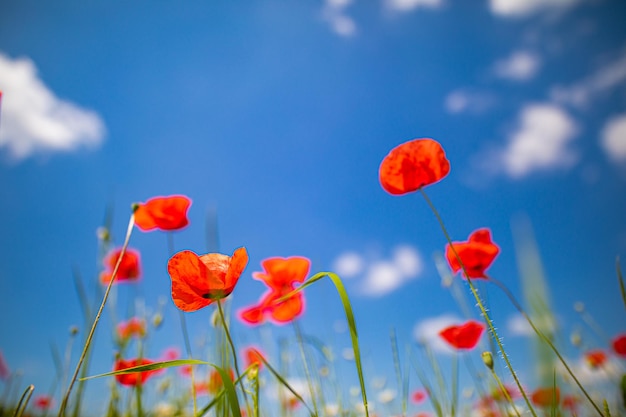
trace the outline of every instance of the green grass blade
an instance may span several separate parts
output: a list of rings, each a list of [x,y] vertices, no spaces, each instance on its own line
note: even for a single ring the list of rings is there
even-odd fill
[[[293,389],[285,379],[281,376],[279,372],[275,370],[263,356],[259,356],[259,358],[265,365],[268,369],[281,384],[286,388],[305,406],[311,415],[315,415],[313,411],[306,403],[302,396]]]
[[[241,417],[241,413],[238,399],[234,384],[229,375],[224,369],[216,365],[210,365],[216,369],[222,378],[222,382],[227,399],[230,406],[233,417]]]
[[[150,371],[185,365],[208,365],[216,367],[214,364],[204,361],[192,359],[178,359],[176,360],[157,362],[149,364],[136,366],[124,369],[91,376],[80,379],[82,380],[86,380],[110,376],[133,373]]]
[[[14,414],[14,417],[21,417],[25,410],[31,397],[35,387],[31,383],[27,388],[22,395],[19,401]]]

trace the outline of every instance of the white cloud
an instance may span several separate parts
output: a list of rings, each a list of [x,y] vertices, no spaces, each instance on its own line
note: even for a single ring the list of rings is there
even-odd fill
[[[609,158],[616,162],[626,162],[626,114],[622,114],[609,120],[605,125],[602,131],[601,143]]]
[[[579,2],[581,0],[490,0],[490,11],[495,14],[506,17],[524,17],[541,11],[560,10],[571,6]]]
[[[517,81],[525,81],[534,77],[538,70],[540,65],[540,58],[532,52],[520,50],[514,52],[507,58],[496,62],[493,69],[495,75],[501,78]]]
[[[356,24],[353,19],[345,14],[345,10],[352,2],[352,0],[326,0],[322,13],[323,18],[330,24],[332,30],[337,34],[341,36],[348,37],[356,34],[357,29]]]
[[[84,109],[73,103],[58,98],[38,77],[36,67],[29,58],[12,59],[0,52],[0,89],[3,93],[2,98],[0,121],[0,149],[5,148],[13,159],[20,160],[40,152],[69,152],[81,147],[97,147],[103,139],[105,131],[104,123],[96,112]]]
[[[438,333],[447,327],[461,323],[463,320],[456,316],[451,314],[445,314],[443,315],[422,320],[415,325],[413,331],[413,335],[416,341],[420,344],[425,344],[431,351],[446,353],[454,353],[454,349],[447,344]]]
[[[517,314],[510,317],[507,322],[507,329],[512,336],[517,336],[530,337],[535,335],[534,331],[526,319],[520,314]]]
[[[347,252],[342,254],[337,258],[333,264],[333,268],[334,272],[338,274],[342,278],[352,278],[356,276],[362,272],[364,267],[364,260],[362,256],[355,252]]]
[[[450,92],[446,97],[444,104],[445,109],[452,114],[466,113],[478,114],[482,113],[490,108],[494,104],[495,100],[494,96],[490,93],[468,89],[457,89],[457,90]]]
[[[410,11],[420,7],[427,8],[437,8],[443,5],[443,0],[386,0],[386,5],[389,9],[402,12]]]
[[[410,246],[399,246],[394,248],[389,259],[380,259],[369,261],[363,256],[351,251],[340,255],[333,264],[334,271],[341,277],[351,278],[358,277],[358,291],[361,295],[374,296],[383,296],[395,290],[406,283],[418,277],[424,266],[420,253],[414,248]]]
[[[520,178],[529,174],[534,171],[546,170],[570,167],[577,159],[577,154],[571,149],[570,144],[577,131],[577,127],[573,119],[560,107],[550,104],[529,104],[522,109],[518,118],[518,125],[516,129],[509,137],[505,149],[496,152],[496,170],[504,170],[511,178]]]
[[[603,93],[612,91],[617,86],[626,82],[626,49],[624,49],[618,58],[600,68],[588,77],[579,82],[567,87],[558,86],[552,89],[550,93],[552,99],[559,103],[580,107],[588,106],[593,98],[598,95]]]

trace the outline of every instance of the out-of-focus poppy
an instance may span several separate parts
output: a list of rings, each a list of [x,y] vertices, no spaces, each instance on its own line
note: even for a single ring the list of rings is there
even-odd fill
[[[585,353],[584,357],[585,361],[591,368],[595,369],[601,367],[606,363],[607,359],[607,355],[604,351],[600,350],[592,350]]]
[[[8,366],[1,351],[0,352],[0,379],[4,380],[8,379],[10,375],[10,371]]]
[[[146,324],[144,320],[137,317],[134,317],[125,322],[122,322],[117,325],[117,335],[120,340],[125,341],[132,337],[143,338],[146,334]]]
[[[256,364],[260,370],[264,364],[263,360],[264,356],[257,347],[250,346],[245,349],[243,353],[245,362],[246,369],[254,364]]]
[[[545,408],[558,405],[560,401],[560,389],[557,387],[548,387],[546,388],[539,388],[534,391],[531,395],[531,399],[532,403],[540,407],[544,407]]]
[[[245,322],[254,325],[262,323],[267,316],[273,321],[280,324],[292,321],[304,311],[304,295],[299,292],[282,301],[277,301],[297,288],[294,284],[301,284],[307,277],[310,267],[310,259],[295,256],[294,257],[284,258],[277,257],[264,260],[262,264],[264,271],[253,273],[253,278],[262,281],[269,287],[269,291],[264,294],[258,304],[239,311],[240,318]]]
[[[423,402],[427,397],[428,396],[426,391],[422,389],[421,389],[414,391],[412,395],[411,394],[411,399],[414,403],[418,404]]]
[[[389,154],[383,159],[379,169],[379,180],[384,190],[393,195],[401,195],[416,191],[422,187],[439,181],[449,173],[450,165],[440,144],[435,140],[428,138],[422,138],[408,141],[399,145],[391,150]]]
[[[453,242],[452,244],[458,255],[467,273],[467,277],[472,278],[485,278],[485,271],[491,264],[499,253],[499,247],[492,242],[490,229],[485,228],[474,231],[470,236],[467,242]],[[451,246],[447,244],[445,253],[448,263],[455,274],[463,269],[453,251]]]
[[[195,311],[209,305],[215,301],[226,297],[231,294],[248,262],[248,256],[246,248],[242,247],[235,250],[232,256],[215,253],[211,253],[200,256],[190,251],[183,251],[174,255],[168,262],[168,270],[171,280],[172,299],[177,307],[181,310],[187,312]]]
[[[37,395],[39,396],[35,397],[34,402],[35,407],[41,410],[47,410],[51,408],[53,404],[53,400],[51,396],[47,395]]]
[[[581,400],[577,397],[573,395],[564,395],[562,402],[562,405],[563,409],[568,410],[574,415],[577,414],[578,403],[579,404]]]
[[[207,392],[211,394],[215,394],[223,387],[223,383],[221,375],[216,369],[212,369],[209,376],[207,383]],[[235,379],[233,370],[229,368],[227,372],[231,380],[234,381]]]
[[[621,356],[626,357],[626,334],[621,334],[616,336],[616,337],[612,339],[612,346],[613,350],[617,355]]]
[[[151,371],[138,372],[115,375],[116,381],[120,384],[126,386],[133,386],[142,385],[151,376],[159,372],[159,370],[149,370]],[[118,371],[134,367],[145,365],[149,365],[155,362],[148,359],[141,358],[127,360],[121,359],[116,359],[114,366],[114,371]]]
[[[135,224],[142,231],[150,231],[156,229],[167,231],[172,231],[181,229],[188,225],[189,221],[187,217],[187,212],[191,204],[191,200],[187,197],[182,195],[175,195],[164,197],[155,197],[148,200],[144,203],[137,204],[134,214],[135,216]]]
[[[135,281],[141,276],[140,257],[139,252],[133,249],[127,248],[122,258],[115,278],[115,282]],[[111,279],[115,266],[123,250],[119,248],[112,251],[104,260],[105,270],[101,273],[100,278],[102,284],[108,284]]]
[[[471,349],[476,346],[486,326],[478,321],[470,320],[461,325],[453,325],[441,330],[439,334],[448,344],[456,349]]]

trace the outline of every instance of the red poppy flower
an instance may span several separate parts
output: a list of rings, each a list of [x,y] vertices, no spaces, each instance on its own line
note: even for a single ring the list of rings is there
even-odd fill
[[[250,346],[245,349],[243,353],[244,355],[246,368],[248,368],[254,364],[257,364],[258,368],[261,369],[264,363],[263,361],[264,355],[260,352],[258,348]]]
[[[140,338],[145,337],[146,333],[146,325],[145,321],[137,317],[133,317],[127,321],[119,323],[117,327],[117,334],[120,340],[124,341],[132,337]]]
[[[133,386],[142,385],[151,376],[159,372],[159,370],[148,371],[131,373],[114,375],[118,383],[125,386]],[[143,358],[139,359],[133,359],[129,360],[117,359],[114,365],[114,371],[117,371],[143,365],[148,365],[154,363],[153,361]]]
[[[612,340],[612,346],[613,350],[617,355],[621,356],[626,357],[626,334],[621,334],[617,336]]]
[[[581,400],[577,397],[572,395],[565,395],[563,398],[562,405],[563,409],[569,410],[574,414],[576,414],[576,411]]]
[[[395,195],[401,195],[418,190],[422,187],[439,181],[449,173],[450,165],[440,144],[433,139],[423,138],[406,142],[394,148],[383,160],[379,169],[379,177],[382,187],[389,193]]]
[[[304,297],[301,291],[282,301],[277,301],[295,289],[295,284],[304,282],[309,272],[310,260],[303,257],[296,257],[284,258],[276,257],[261,261],[265,272],[256,272],[252,274],[254,278],[262,281],[269,287],[269,291],[264,294],[258,304],[240,311],[240,318],[249,324],[255,325],[263,322],[267,316],[276,323],[287,323],[299,316],[304,310]]]
[[[417,404],[422,403],[427,397],[427,391],[421,389],[419,390],[414,391],[411,397],[412,401]]]
[[[607,356],[605,352],[601,350],[594,350],[588,351],[585,355],[585,361],[591,368],[595,369],[600,367],[604,365],[607,360]]]
[[[115,278],[115,282],[128,281],[133,281],[140,277],[141,273],[139,252],[129,248],[127,248],[122,258]],[[101,273],[100,278],[102,284],[108,284],[111,279],[113,271],[122,251],[121,248],[113,250],[104,260],[105,270]]]
[[[456,325],[450,326],[442,330],[439,334],[448,344],[457,349],[471,349],[476,346],[486,326],[478,321],[470,320],[461,325]]]
[[[143,231],[150,231],[156,229],[167,231],[180,230],[189,224],[187,216],[187,212],[191,204],[191,200],[188,197],[180,195],[174,195],[166,197],[157,197],[150,199],[144,203],[139,203],[135,211],[135,225]]]
[[[546,388],[540,388],[534,391],[531,395],[531,401],[536,405],[540,407],[550,407],[554,404],[558,404],[560,400],[560,391],[558,387],[555,388],[550,387]]]
[[[209,375],[209,379],[208,379],[206,387],[207,392],[211,394],[216,394],[223,386],[222,378],[220,373],[216,369],[212,369]],[[233,370],[229,368],[227,372],[232,382],[235,379]]]
[[[10,371],[8,366],[1,351],[0,352],[0,379],[4,380],[8,379],[10,375]]]
[[[52,407],[53,403],[53,400],[51,396],[47,395],[39,395],[34,399],[34,403],[35,407],[41,410],[46,410]]]
[[[233,255],[229,256],[217,253],[212,253],[200,256],[190,251],[183,251],[174,255],[168,262],[168,271],[171,278],[172,299],[177,307],[181,310],[187,312],[195,311],[231,294],[248,262],[248,255],[245,248],[241,247],[234,251]]]
[[[475,231],[471,234],[467,242],[453,242],[452,244],[458,255],[467,273],[466,277],[473,278],[485,278],[485,271],[491,264],[499,253],[499,247],[491,241],[491,233],[489,229],[483,228]],[[447,245],[445,253],[448,262],[454,273],[459,272],[462,268],[450,245]]]

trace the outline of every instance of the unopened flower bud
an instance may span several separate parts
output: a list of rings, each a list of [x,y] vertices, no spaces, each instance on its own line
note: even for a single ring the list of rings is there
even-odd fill
[[[74,325],[70,327],[69,332],[70,330],[70,335],[73,336],[77,335],[79,332],[79,327]]]
[[[481,356],[484,364],[491,370],[493,370],[494,365],[492,353],[488,351],[484,351]]]
[[[580,346],[582,342],[582,338],[579,332],[577,331],[576,331],[572,333],[570,337],[570,340],[573,346],[577,347],[581,347]]]
[[[153,316],[152,323],[156,330],[157,329],[160,327],[163,321],[163,317],[162,314],[158,313],[157,313]]]

